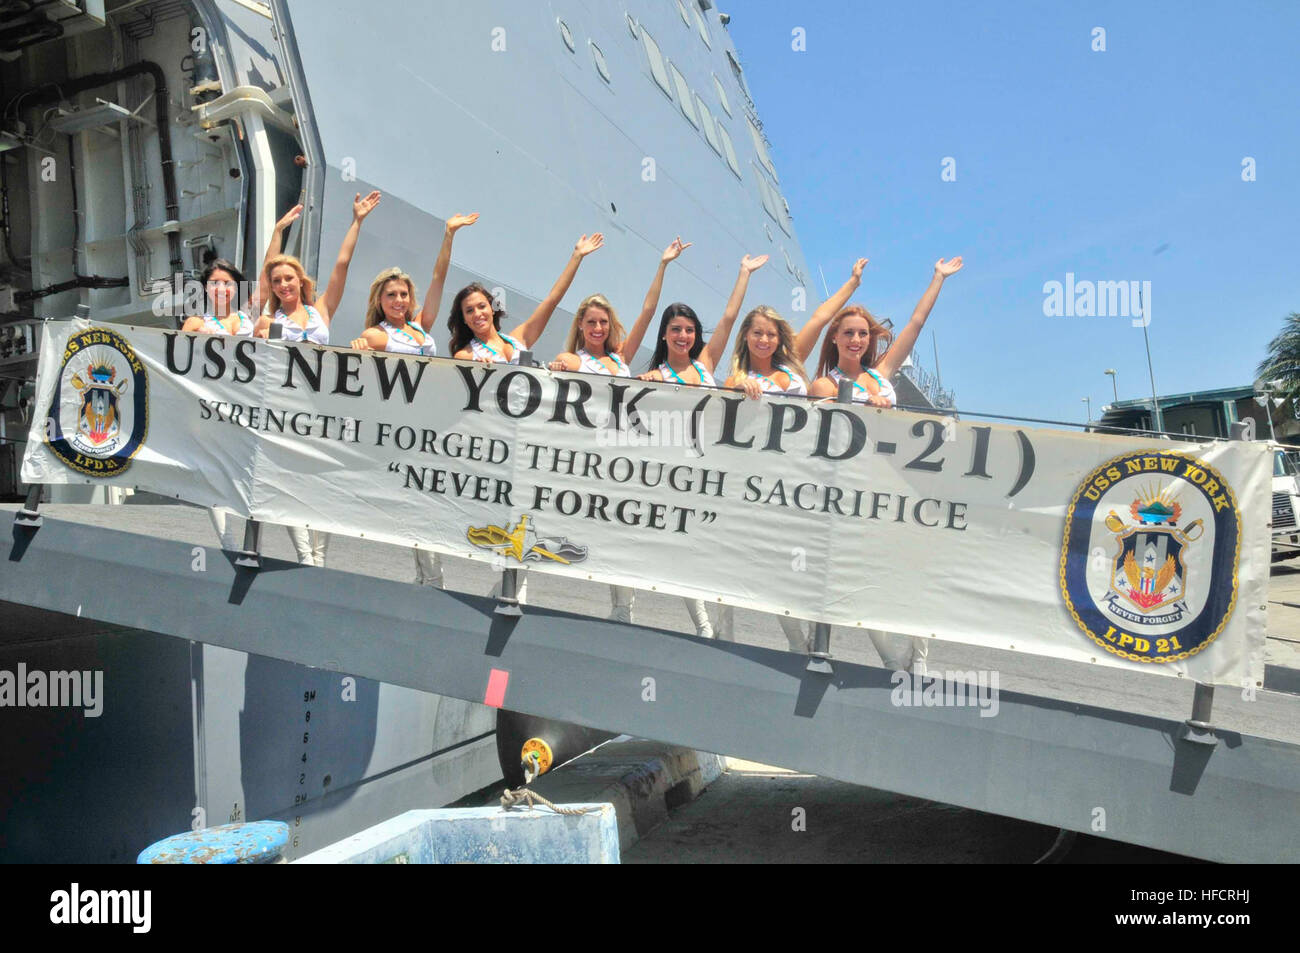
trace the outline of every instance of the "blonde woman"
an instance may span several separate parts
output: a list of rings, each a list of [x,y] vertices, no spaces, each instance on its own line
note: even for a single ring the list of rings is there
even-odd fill
[[[345,235],[327,285],[322,295],[317,299],[314,283],[296,257],[281,254],[284,232],[301,214],[303,206],[298,204],[277,222],[267,250],[259,281],[261,300],[266,301],[269,313],[260,315],[254,331],[256,337],[267,338],[273,325],[280,328],[284,340],[328,345],[331,318],[342,299],[348,271],[363,222],[380,201],[380,193],[374,190],[364,198],[358,192],[353,204],[353,220]],[[300,563],[324,567],[329,534],[300,527],[286,527]]]
[[[807,375],[797,351],[795,334],[789,324],[771,307],[760,305],[749,312],[743,320],[737,336],[730,375],[725,382],[725,387],[742,391],[753,400],[768,395],[789,396],[807,396]],[[777,616],[792,652],[807,652],[807,637],[800,620],[784,615]],[[719,639],[734,642],[734,606],[719,606],[715,613],[714,627]]]
[[[625,334],[613,305],[601,294],[590,295],[579,304],[566,341],[566,350],[548,365],[551,370],[582,372],[624,377],[630,377],[629,366],[641,342],[658,305],[666,268],[692,243],[683,243],[679,236],[664,251],[639,315],[630,334]],[[611,585],[611,620],[631,623],[635,588]]]

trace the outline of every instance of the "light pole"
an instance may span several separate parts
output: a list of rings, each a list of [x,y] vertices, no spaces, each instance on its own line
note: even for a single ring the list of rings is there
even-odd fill
[[[1112,377],[1112,381],[1114,397],[1116,403],[1118,402],[1117,387],[1117,371],[1114,369],[1105,369],[1104,374]]]
[[[1142,291],[1139,285],[1139,307],[1142,317],[1142,325],[1152,393],[1153,417],[1153,430],[1158,434],[1163,432],[1163,419],[1156,392],[1147,328],[1150,318],[1143,300]]]
[[[1088,422],[1091,422],[1091,412],[1090,397],[1084,397],[1080,399],[1086,403],[1087,409],[1087,418]]]

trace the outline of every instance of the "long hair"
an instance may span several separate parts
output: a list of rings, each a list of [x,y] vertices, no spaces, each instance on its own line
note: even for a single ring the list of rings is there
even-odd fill
[[[861,365],[864,370],[875,366],[887,351],[887,346],[892,340],[892,333],[879,322],[861,305],[849,305],[841,310],[832,320],[826,331],[821,350],[817,373],[818,378],[828,376],[831,368],[837,367],[840,361],[838,349],[834,339],[844,319],[851,316],[860,316],[867,320],[869,327],[869,340]]]
[[[604,346],[606,353],[617,352],[623,343],[626,333],[617,316],[615,309],[605,296],[597,293],[588,296],[580,302],[566,340],[565,351],[569,353],[576,353],[579,348],[586,348],[585,337],[581,325],[586,312],[590,307],[595,306],[605,310],[609,317],[609,330]]]
[[[242,272],[229,260],[222,258],[216,258],[207,264],[201,273],[200,282],[204,289],[204,296],[206,302],[207,294],[206,286],[214,273],[219,270],[227,272],[235,283],[236,289],[229,306],[226,317],[231,317],[248,303],[243,299],[246,293],[247,286]]]
[[[447,326],[450,332],[450,354],[454,354],[468,346],[475,336],[464,320],[462,307],[465,300],[469,295],[476,292],[485,296],[492,308],[495,328],[499,334],[505,312],[497,307],[492,295],[481,283],[474,282],[461,289],[454,298],[447,321]]]
[[[282,254],[274,257],[265,263],[264,272],[269,289],[268,306],[272,315],[281,308],[281,302],[271,281],[271,275],[275,268],[284,265],[290,266],[297,274],[300,285],[300,301],[305,305],[313,305],[315,298],[315,284],[305,271],[301,262],[296,257]]]
[[[382,272],[371,282],[364,322],[364,328],[374,327],[386,319],[381,304],[381,298],[387,283],[394,280],[404,282],[407,287],[409,298],[407,317],[408,322],[415,320],[419,311],[413,279],[399,268],[393,267]]]
[[[685,317],[693,322],[695,330],[695,342],[689,353],[690,358],[693,362],[705,347],[703,326],[693,309],[683,303],[672,303],[665,308],[658,328],[656,344],[650,364],[650,369],[656,368],[667,360],[668,351],[665,337],[669,323],[674,317]]]
[[[747,335],[753,326],[755,318],[760,317],[767,319],[777,328],[778,343],[770,361],[774,370],[784,367],[807,383],[807,373],[796,353],[794,343],[794,332],[788,323],[770,306],[761,305],[751,310],[743,320],[734,349],[731,376],[744,377],[751,371],[751,359],[747,342]]]

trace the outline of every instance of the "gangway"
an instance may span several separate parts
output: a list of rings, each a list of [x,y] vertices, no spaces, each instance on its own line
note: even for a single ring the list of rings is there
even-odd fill
[[[1293,737],[1265,737],[1217,728],[1213,737],[1196,739],[1183,721],[1017,692],[1001,691],[995,718],[973,706],[936,707],[895,705],[896,676],[883,669],[836,658],[828,675],[810,671],[805,656],[749,645],[720,642],[531,606],[511,616],[493,599],[263,558],[260,570],[237,567],[231,553],[195,573],[191,544],[45,516],[37,527],[13,522],[10,550],[0,575],[0,600],[149,631],[532,714],[780,765],[835,779],[1211,860],[1245,862],[1295,861],[1300,855],[1300,746]],[[69,586],[69,580],[99,580],[102,584]]]

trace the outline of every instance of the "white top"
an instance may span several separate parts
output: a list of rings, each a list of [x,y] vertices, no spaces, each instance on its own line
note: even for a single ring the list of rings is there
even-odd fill
[[[897,403],[897,396],[892,383],[882,378],[877,372],[869,368],[865,371],[879,384],[879,396],[885,399],[890,407],[895,407]],[[865,387],[853,379],[853,402],[867,403],[872,393]],[[829,377],[838,384],[841,380],[850,379],[834,366],[830,371]]]
[[[220,319],[211,314],[206,313],[202,316],[203,326],[199,329],[199,333],[229,335],[230,333]],[[253,332],[254,324],[251,318],[242,310],[235,312],[240,321],[233,336],[250,336]]]
[[[386,351],[394,353],[432,356],[436,356],[436,346],[432,336],[416,326],[409,323],[402,328],[398,328],[384,320],[376,326],[385,333],[387,338]]]
[[[610,352],[606,355],[614,360],[618,370],[612,373],[603,362],[589,354],[585,349],[579,349],[576,353],[580,361],[580,371],[603,374],[611,376],[630,377],[630,370],[618,355]]]
[[[308,315],[308,321],[305,327],[300,326],[286,316],[282,310],[278,309],[275,313],[272,323],[280,325],[283,330],[282,340],[300,342],[308,342],[323,345],[329,344],[329,326],[325,323],[316,309],[310,305],[303,305]]]
[[[688,383],[666,362],[657,367],[665,383],[670,381],[690,386],[695,386]],[[698,361],[693,361],[692,364],[701,378],[699,386],[717,386],[715,380],[709,371],[704,368]]]
[[[757,381],[763,392],[781,394],[792,396],[807,396],[807,386],[805,381],[789,368],[785,366],[779,366],[774,370],[786,373],[790,380],[789,386],[783,389],[772,379],[753,370],[749,371],[749,376]]]
[[[470,342],[471,354],[476,358],[486,355],[491,356],[493,363],[501,363],[518,364],[519,353],[526,348],[519,341],[504,333],[500,333],[500,337],[511,347],[512,353],[508,360],[502,355],[476,337],[472,338]]]

